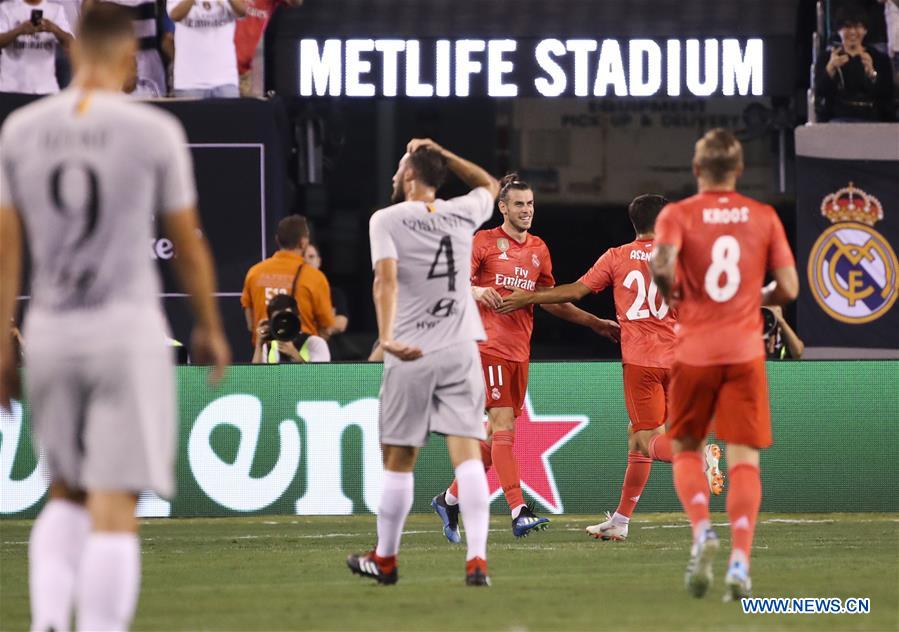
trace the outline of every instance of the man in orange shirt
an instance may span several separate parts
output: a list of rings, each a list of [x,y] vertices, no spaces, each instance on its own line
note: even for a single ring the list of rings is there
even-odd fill
[[[495,468],[512,515],[512,528],[514,537],[521,537],[532,531],[545,529],[550,520],[538,516],[525,504],[521,487],[518,466],[514,455],[515,421],[522,412],[527,388],[531,337],[533,326],[533,307],[506,314],[497,313],[504,295],[516,288],[532,293],[541,288],[555,286],[549,250],[541,238],[529,233],[534,213],[534,195],[529,185],[517,179],[517,174],[508,174],[501,182],[499,208],[504,220],[501,226],[475,233],[472,252],[471,271],[472,288],[487,335],[487,340],[479,343],[485,381],[488,421],[488,440],[480,445],[485,469]],[[546,310],[558,317],[592,329],[596,333],[617,341],[620,327],[614,321],[604,320],[567,303],[562,305],[545,306]],[[458,517],[458,487],[455,480],[448,490],[432,499],[432,507],[444,522],[444,534],[450,542],[459,542]]]
[[[267,318],[266,305],[276,294],[292,294],[296,299],[299,309],[303,332],[327,338],[332,332],[335,322],[329,284],[324,274],[311,265],[306,265],[302,253],[308,241],[309,232],[306,219],[298,215],[290,215],[279,222],[276,233],[276,239],[279,249],[273,256],[253,266],[246,275],[241,301],[244,308],[247,326],[255,341],[258,324]]]
[[[534,293],[517,290],[504,299],[500,313],[507,313],[531,304],[548,304],[578,301],[591,292],[597,293],[611,286],[613,290],[617,317],[620,324],[625,402],[629,418],[628,461],[617,510],[602,523],[586,527],[587,534],[601,540],[624,540],[628,537],[629,521],[649,478],[653,460],[672,462],[671,440],[664,431],[668,411],[667,402],[674,345],[676,316],[657,292],[657,288],[650,278],[648,263],[652,250],[656,218],[668,201],[660,195],[640,195],[629,204],[628,214],[636,233],[636,239],[628,244],[607,250],[577,282]],[[706,472],[712,492],[719,495],[723,487],[723,478],[718,469],[719,447],[710,444],[705,450],[707,465]]]
[[[783,305],[797,298],[798,282],[794,259],[775,209],[735,192],[736,182],[743,170],[742,147],[732,132],[714,128],[697,142],[692,167],[698,183],[698,195],[665,207],[657,220],[654,252],[650,264],[655,283],[667,301],[678,309],[678,334],[672,373],[669,430],[674,450],[673,472],[676,491],[693,527],[693,545],[685,576],[686,589],[695,597],[703,597],[712,581],[711,564],[720,544],[709,523],[709,499],[700,448],[714,417],[717,437],[726,442],[729,482],[727,505],[732,537],[732,550],[725,582],[725,602],[751,596],[749,569],[750,552],[761,499],[759,450],[771,446],[772,439],[764,357],[762,305]],[[775,281],[762,289],[767,271]]]

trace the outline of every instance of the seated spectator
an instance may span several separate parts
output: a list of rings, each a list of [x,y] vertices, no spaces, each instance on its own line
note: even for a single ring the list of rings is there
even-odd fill
[[[175,23],[175,46],[174,79],[175,97],[222,98],[240,97],[234,39],[235,21],[246,14],[245,0],[168,0],[169,15]]]
[[[763,335],[765,343],[767,358],[771,360],[794,359],[800,359],[804,352],[804,344],[786,320],[781,306],[764,306],[763,311],[765,329]]]
[[[261,321],[257,330],[256,343],[252,363],[257,364],[295,363],[314,362],[329,362],[331,358],[327,342],[323,338],[301,332],[296,299],[286,294],[280,294],[271,299],[267,307],[268,319]],[[292,324],[289,320],[285,327],[283,320],[275,321],[279,316],[286,313],[297,317]],[[273,332],[273,326],[281,328]],[[294,329],[288,329],[292,325]]]
[[[48,94],[60,92],[56,74],[56,52],[59,47],[67,50],[72,39],[72,30],[60,5],[42,0],[5,0],[0,5],[0,92],[32,94]]]
[[[850,6],[840,10],[835,23],[842,43],[833,48],[829,55],[823,55],[819,58],[815,74],[815,91],[821,102],[819,117],[820,121],[851,122],[893,121],[893,81],[891,64],[886,56],[873,48],[863,46],[863,41],[867,32],[864,12]]]
[[[165,69],[159,50],[159,8],[156,0],[102,0],[112,2],[127,9],[132,17],[135,33],[138,39],[137,68],[137,86],[141,96],[149,96],[153,95],[166,96],[168,92]],[[93,3],[101,0],[84,0],[83,6],[85,10]]]
[[[253,343],[257,341],[257,328],[260,322],[266,318],[268,302],[282,293],[296,298],[303,331],[326,339],[332,334],[335,320],[329,284],[326,277],[318,270],[304,261],[302,245],[309,235],[308,226],[304,216],[292,215],[281,220],[278,225],[275,238],[279,249],[273,256],[253,266],[246,275],[241,301],[245,314],[247,326],[252,335]]]
[[[240,92],[242,96],[262,96],[261,90],[254,90],[253,83],[253,70],[252,66],[256,51],[266,27],[277,6],[282,3],[291,7],[301,6],[303,0],[246,0],[247,6],[246,17],[238,22],[236,26],[234,39],[236,48],[240,86]]]
[[[123,87],[123,92],[135,98],[159,98],[166,95],[159,93],[155,84],[145,78],[141,78],[138,73],[137,56],[135,55],[128,79]]]

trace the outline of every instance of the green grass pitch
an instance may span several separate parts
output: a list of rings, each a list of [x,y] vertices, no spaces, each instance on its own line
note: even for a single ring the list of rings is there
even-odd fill
[[[489,590],[464,587],[464,547],[445,543],[434,515],[413,515],[407,523],[400,560],[400,583],[386,588],[350,574],[344,563],[347,553],[366,551],[373,543],[375,522],[372,516],[336,517],[265,517],[205,519],[152,520],[143,522],[143,588],[134,628],[138,630],[554,630],[785,629],[896,630],[899,625],[899,514],[762,514],[757,532],[753,572],[756,596],[803,596],[870,597],[872,611],[866,615],[744,615],[738,604],[721,604],[726,552],[716,561],[716,584],[704,600],[693,599],[683,591],[682,576],[688,553],[689,528],[679,514],[636,514],[627,543],[601,542],[587,538],[582,529],[596,518],[570,515],[554,517],[550,530],[515,541],[507,517],[492,517],[488,559],[494,585]],[[22,630],[28,628],[27,543],[30,521],[0,521],[0,630]],[[730,544],[725,515],[712,516],[725,545]]]

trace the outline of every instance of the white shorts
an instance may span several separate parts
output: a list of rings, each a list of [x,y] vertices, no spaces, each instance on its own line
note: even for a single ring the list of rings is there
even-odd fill
[[[434,351],[415,361],[405,362],[386,354],[380,398],[379,426],[381,443],[388,445],[422,447],[426,444],[430,433],[467,437],[484,440],[486,436],[483,422],[485,397],[481,362],[476,341]]]
[[[69,487],[90,491],[155,491],[162,496],[172,496],[175,490],[174,469],[177,435],[173,353],[161,339],[144,340],[101,350],[67,349],[65,332],[60,332],[55,345],[42,341],[26,339],[25,374],[26,397],[31,413],[31,422],[37,443],[44,452],[51,480],[65,482]],[[133,334],[137,336],[147,333],[139,328]]]

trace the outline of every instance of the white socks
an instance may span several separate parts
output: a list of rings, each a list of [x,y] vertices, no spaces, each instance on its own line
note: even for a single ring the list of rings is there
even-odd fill
[[[618,525],[628,525],[630,518],[627,516],[625,516],[616,511],[612,516],[611,520],[613,524]]]
[[[84,544],[90,531],[90,518],[85,508],[79,504],[59,499],[51,499],[42,510],[32,529],[29,542],[29,577],[32,630],[39,631],[53,630],[64,632],[71,629],[75,592],[76,575]]]
[[[486,560],[486,547],[489,525],[489,497],[487,480],[483,463],[480,459],[471,459],[460,464],[455,470],[455,474],[459,490],[459,501],[461,513],[464,523],[467,546],[467,560],[478,557]]]
[[[451,506],[455,506],[459,503],[459,499],[455,496],[448,490],[447,490],[444,497],[447,505]]]
[[[77,629],[97,632],[109,630],[121,631],[129,629],[137,604],[140,585],[140,546],[138,537],[135,533],[115,532],[92,532],[88,538],[83,552],[78,579],[77,611]]]
[[[383,474],[383,489],[378,509],[377,524],[378,543],[376,549],[376,554],[380,557],[388,557],[395,556],[399,550],[403,527],[413,503],[414,481],[413,472],[396,472],[385,470]]]

